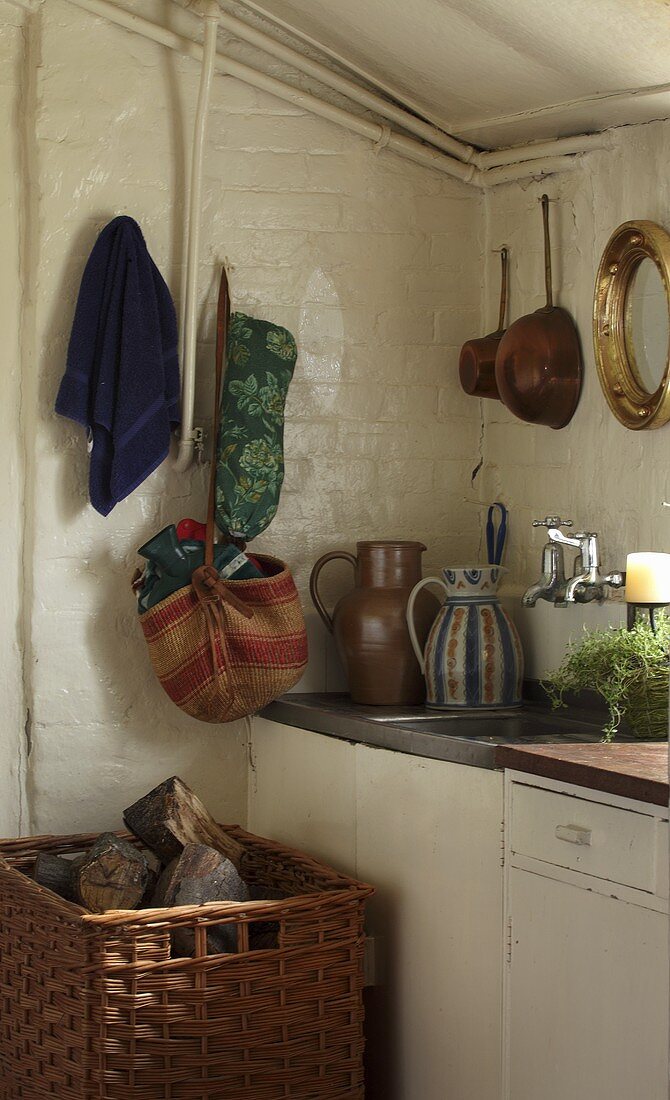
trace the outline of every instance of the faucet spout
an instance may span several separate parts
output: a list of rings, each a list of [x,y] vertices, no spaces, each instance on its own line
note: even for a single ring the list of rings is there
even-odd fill
[[[564,570],[563,548],[552,543],[547,543],[543,550],[541,578],[537,583],[529,587],[522,597],[522,605],[528,607],[534,607],[539,599],[543,599],[561,607],[564,602],[564,593],[566,581]]]

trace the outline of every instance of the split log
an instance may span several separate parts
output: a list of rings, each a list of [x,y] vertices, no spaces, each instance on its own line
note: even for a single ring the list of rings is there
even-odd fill
[[[186,844],[197,844],[210,846],[228,858],[239,871],[244,848],[221,828],[194,793],[179,777],[174,776],[164,782],[124,811],[124,819],[127,827],[147,845],[163,863],[168,863],[180,855]]]
[[[180,857],[170,864],[159,880],[154,902],[165,907],[199,905],[219,901],[243,902],[249,900],[249,892],[231,861],[212,848],[202,844],[186,844]],[[207,941],[208,954],[237,951],[237,935],[235,925],[220,925],[208,928]],[[174,954],[193,955],[195,948],[195,940],[193,928],[174,928],[172,935]]]
[[[166,903],[165,899],[167,891],[170,885],[178,863],[179,856],[168,863],[159,876],[157,880],[151,900],[147,907],[152,908],[158,908],[165,907]]]
[[[148,861],[148,866],[147,885],[143,896],[137,908],[149,908],[154,907],[153,900],[157,887],[161,873],[160,866],[155,867]]]
[[[147,860],[133,845],[110,832],[100,836],[76,869],[75,876],[76,895],[83,906],[93,912],[101,913],[113,909],[134,909],[139,905],[146,893],[150,878],[150,870]]]
[[[33,878],[40,885],[49,889],[67,901],[76,901],[75,873],[84,857],[80,856],[75,859],[70,859],[47,852],[42,852],[37,855],[33,871]]]

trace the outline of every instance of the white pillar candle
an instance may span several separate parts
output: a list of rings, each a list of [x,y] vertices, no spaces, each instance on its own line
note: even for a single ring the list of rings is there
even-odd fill
[[[626,602],[634,604],[670,604],[670,554],[645,552],[629,554],[627,558],[626,575]]]

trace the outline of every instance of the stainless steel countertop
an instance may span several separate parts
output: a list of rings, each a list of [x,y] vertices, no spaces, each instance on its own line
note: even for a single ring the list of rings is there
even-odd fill
[[[260,717],[340,739],[413,755],[492,769],[496,768],[496,752],[500,745],[590,744],[602,740],[602,725],[596,712],[571,709],[552,711],[546,706],[531,701],[514,710],[439,712],[422,707],[410,708],[381,708],[354,704],[347,695],[331,693],[296,693],[283,696],[262,711]]]

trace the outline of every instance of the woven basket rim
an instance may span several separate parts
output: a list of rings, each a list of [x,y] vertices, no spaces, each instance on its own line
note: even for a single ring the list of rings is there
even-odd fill
[[[304,852],[247,831],[236,825],[223,825],[224,829],[247,847],[261,847],[274,856],[299,864],[302,870],[333,879],[333,886],[283,898],[242,902],[213,902],[192,906],[115,910],[99,914],[93,913],[74,902],[69,902],[28,876],[23,876],[27,885],[35,891],[35,895],[53,904],[67,921],[96,931],[111,928],[130,930],[150,927],[156,931],[194,922],[200,924],[237,922],[242,919],[270,921],[284,915],[350,900],[363,900],[374,893],[374,888],[368,884],[341,873]],[[56,834],[0,839],[0,870],[12,874],[23,874],[13,863],[31,857],[41,851],[67,848],[73,853],[87,848],[98,838],[99,833]],[[124,830],[116,830],[115,835],[135,843],[139,847],[149,849],[134,835]]]

